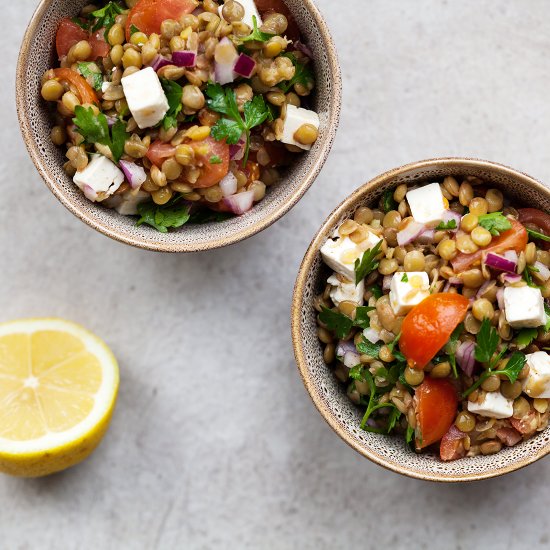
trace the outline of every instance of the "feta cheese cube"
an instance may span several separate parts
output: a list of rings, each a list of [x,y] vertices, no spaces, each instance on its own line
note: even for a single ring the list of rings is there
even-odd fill
[[[85,169],[76,172],[73,178],[73,182],[81,189],[87,198],[93,202],[104,200],[115,192],[124,181],[124,173],[110,160],[102,155],[93,155],[91,160]]]
[[[339,306],[341,302],[348,301],[352,302],[358,305],[363,305],[364,286],[364,282],[362,279],[356,287],[355,281],[350,281],[339,275],[334,274],[326,280],[333,287],[330,292],[330,296],[333,302],[337,306]]]
[[[522,287],[506,287],[504,290],[504,306],[506,319],[512,328],[533,328],[545,324],[546,320],[546,316],[544,308],[544,301],[540,289],[526,286]]]
[[[499,419],[510,418],[513,414],[513,400],[505,397],[499,392],[489,392],[485,394],[481,402],[472,402],[468,401],[468,410],[473,413],[492,418]]]
[[[366,250],[374,247],[381,239],[369,231],[368,238],[359,244],[354,243],[348,236],[341,237],[336,234],[323,245],[320,251],[324,262],[328,266],[333,270],[342,275],[350,281],[355,282],[355,272],[354,265],[356,260],[362,258],[363,254]]]
[[[254,1],[255,0],[238,0],[244,9],[244,16],[242,20],[245,23],[252,29],[253,27],[253,16],[255,16],[257,20],[257,26],[260,27],[263,23],[261,17]],[[219,8],[220,17],[223,17],[222,13],[223,7],[222,4]]]
[[[406,196],[412,216],[416,222],[427,224],[432,224],[441,221],[444,212],[447,208],[448,204],[442,194],[441,189],[438,183],[432,183],[407,192]]]
[[[550,355],[542,350],[541,351],[526,355],[527,364],[530,368],[529,375],[523,382],[523,391],[532,398],[541,398],[550,399]]]
[[[283,133],[281,140],[284,143],[297,146],[305,150],[310,150],[313,145],[300,143],[294,139],[294,135],[301,126],[305,124],[310,124],[319,129],[320,125],[320,120],[318,114],[313,111],[287,104],[286,116],[284,120]]]
[[[138,126],[142,129],[154,126],[162,120],[169,109],[169,105],[158,76],[152,67],[148,67],[121,79],[121,81],[128,106]]]
[[[413,307],[421,302],[430,295],[429,288],[430,286],[428,274],[424,272],[396,272],[392,278],[390,288],[390,303],[392,308],[396,315],[404,315],[410,311]]]

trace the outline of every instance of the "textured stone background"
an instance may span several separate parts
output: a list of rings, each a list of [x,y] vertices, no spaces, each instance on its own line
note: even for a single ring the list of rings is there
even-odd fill
[[[3,84],[0,88],[1,183],[0,216],[1,320],[31,316],[61,316],[83,323],[105,339],[119,358],[122,372],[121,395],[112,427],[101,448],[84,465],[46,480],[0,479],[0,549],[218,548],[245,549],[405,548],[484,549],[548,548],[549,460],[504,478],[466,486],[445,486],[404,479],[363,460],[335,436],[317,413],[304,390],[294,365],[289,332],[289,308],[295,275],[305,249],[320,222],[356,186],[383,171],[406,162],[442,155],[466,155],[501,161],[550,183],[550,47],[547,0],[464,0],[460,2],[429,0],[317,0],[334,33],[344,74],[344,111],[335,148],[320,178],[297,207],[270,230],[234,248],[190,256],[168,256],[131,249],[97,234],[68,213],[45,188],[28,158],[17,128],[13,83],[18,45],[37,0],[2,1]]]

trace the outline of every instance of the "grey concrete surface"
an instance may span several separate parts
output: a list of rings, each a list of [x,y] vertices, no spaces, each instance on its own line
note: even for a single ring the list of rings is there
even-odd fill
[[[328,212],[358,185],[385,170],[410,161],[442,155],[466,155],[501,161],[550,183],[550,42],[547,0],[465,0],[458,2],[430,0],[318,0],[339,48],[344,77],[344,105],[341,128],[332,154],[316,184],[289,215],[259,236],[229,249],[190,256],[169,256],[135,250],[98,235],[67,212],[45,188],[29,160],[17,128],[13,83],[18,45],[37,0],[2,1],[3,80],[0,89],[0,180],[0,320],[53,314],[78,321],[105,338],[119,358],[122,372],[120,399],[112,427],[101,447],[86,464],[43,481],[0,478],[0,549],[336,549],[345,548],[532,549],[549,547],[549,459],[501,479],[465,486],[443,486],[410,480],[385,471],[358,456],[334,435],[311,404],[295,369],[289,332],[289,307],[296,270],[312,235]]]

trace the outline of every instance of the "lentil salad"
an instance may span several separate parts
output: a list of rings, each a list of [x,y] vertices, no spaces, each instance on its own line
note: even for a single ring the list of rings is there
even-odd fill
[[[498,452],[505,446],[513,446],[545,429],[549,421],[550,377],[550,309],[547,302],[550,295],[550,215],[537,209],[520,207],[475,176],[458,180],[449,176],[442,182],[413,186],[404,184],[385,192],[375,208],[359,207],[351,218],[344,221],[321,248],[322,259],[332,271],[324,291],[315,298],[319,339],[324,347],[324,359],[347,390],[348,397],[364,410],[361,429],[380,434],[401,434],[418,452],[437,448],[442,461]]]
[[[139,215],[138,224],[146,223],[163,232],[184,224],[218,220],[245,213],[265,197],[267,187],[280,180],[281,170],[314,144],[319,134],[319,116],[306,106],[315,85],[309,48],[302,43],[298,26],[282,0],[138,0],[84,6],[78,17],[61,20],[55,41],[60,67],[48,70],[42,78],[42,98],[51,103],[55,124],[51,131],[52,142],[66,150],[65,170],[88,199],[128,215]]]

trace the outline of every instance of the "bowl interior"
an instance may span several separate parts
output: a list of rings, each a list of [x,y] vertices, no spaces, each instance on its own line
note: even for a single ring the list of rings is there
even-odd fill
[[[313,300],[324,288],[330,272],[321,260],[319,249],[337,226],[360,206],[371,206],[377,202],[383,192],[402,183],[430,182],[448,176],[478,176],[501,190],[519,204],[534,206],[550,212],[550,192],[543,185],[529,177],[502,166],[482,161],[459,159],[443,159],[416,163],[387,173],[361,187],[331,214],[310,246],[300,270],[296,285],[293,308],[293,336],[296,358],[305,384],[315,404],[325,419],[344,440],[359,452],[377,463],[394,471],[417,478],[439,481],[468,481],[500,475],[527,465],[550,452],[550,428],[518,446],[504,449],[496,455],[467,458],[444,464],[433,453],[416,454],[407,447],[403,437],[372,434],[359,429],[362,415],[359,408],[352,404],[343,388],[323,360],[322,347],[317,337],[316,313],[313,307]]]
[[[123,216],[113,211],[90,202],[83,196],[61,167],[65,161],[63,151],[52,144],[49,136],[52,124],[50,113],[40,96],[40,80],[43,73],[55,64],[55,35],[59,20],[68,16],[76,16],[88,0],[43,0],[36,12],[26,34],[21,51],[16,82],[18,114],[24,139],[35,164],[47,184],[60,201],[86,223],[112,237],[130,244],[156,250],[189,252],[214,248],[237,242],[266,228],[287,212],[301,197],[313,182],[324,164],[335,136],[340,111],[341,79],[335,50],[326,24],[311,0],[285,0],[301,29],[305,41],[314,53],[314,61],[317,89],[311,99],[312,107],[318,112],[321,120],[320,137],[310,152],[297,157],[297,162],[285,172],[281,181],[269,189],[264,200],[243,216],[221,222],[183,227],[168,234],[162,234],[147,226],[135,227],[135,218]]]

